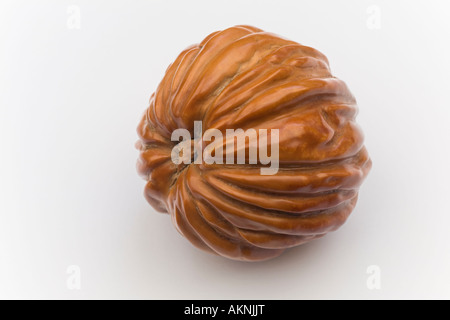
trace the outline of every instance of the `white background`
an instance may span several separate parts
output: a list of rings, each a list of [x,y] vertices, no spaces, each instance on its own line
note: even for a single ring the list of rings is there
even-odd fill
[[[450,106],[449,101],[450,79],[450,6],[448,1],[192,1],[2,1],[0,12],[0,298],[133,298],[156,299],[182,298],[233,299],[345,299],[450,298],[450,186]],[[361,106],[358,120],[366,134],[366,145],[373,160],[373,169],[361,189],[359,203],[347,223],[338,231],[312,243],[290,250],[277,259],[260,263],[235,262],[198,251],[177,233],[168,216],[155,213],[142,196],[144,183],[134,171],[138,152],[133,148],[137,137],[135,129],[149,99],[170,63],[186,46],[200,41],[208,34],[237,24],[250,24],[318,49],[328,56],[334,75],[346,81]],[[366,268],[375,264],[381,269],[381,289],[368,290]],[[69,290],[66,284],[70,264],[81,268],[81,290]],[[69,4],[80,8],[80,29],[68,29]],[[380,10],[380,29],[373,29],[373,4]]]

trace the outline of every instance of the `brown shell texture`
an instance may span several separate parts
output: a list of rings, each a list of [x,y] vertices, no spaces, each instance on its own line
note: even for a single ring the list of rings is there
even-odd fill
[[[139,140],[136,145],[140,152],[137,168],[141,176],[146,180],[145,197],[157,211],[168,213],[179,232],[198,248],[235,260],[256,261],[269,259],[280,255],[285,249],[319,238],[341,226],[346,220],[356,204],[359,187],[371,168],[371,162],[363,143],[363,135],[355,120],[357,109],[355,99],[344,82],[331,75],[327,58],[319,51],[250,26],[235,26],[209,35],[201,43],[185,49],[168,68],[164,77],[153,95],[138,127]],[[175,164],[171,159],[171,151],[178,141],[171,141],[171,133],[178,128],[188,129],[193,136],[194,121],[202,121],[202,129],[215,128],[220,130],[257,128],[279,129],[279,171],[273,175],[261,175],[260,166],[253,164]]]

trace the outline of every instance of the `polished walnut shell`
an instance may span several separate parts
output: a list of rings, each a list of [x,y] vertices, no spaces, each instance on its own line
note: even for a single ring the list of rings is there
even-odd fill
[[[332,76],[326,56],[318,51],[250,26],[236,26],[209,35],[201,43],[185,49],[168,68],[138,126],[140,156],[137,164],[138,172],[148,181],[145,188],[146,199],[156,210],[169,213],[178,231],[198,248],[233,259],[251,261],[263,260],[278,256],[286,249],[320,237],[342,226],[356,204],[359,187],[370,169],[371,162],[363,143],[363,135],[355,120],[357,104],[344,82]],[[215,128],[220,130],[258,128],[279,129],[279,171],[274,175],[260,175],[260,166],[253,164],[174,164],[171,159],[171,150],[178,142],[171,141],[171,133],[179,127],[193,132],[194,122],[202,120],[203,130]]]

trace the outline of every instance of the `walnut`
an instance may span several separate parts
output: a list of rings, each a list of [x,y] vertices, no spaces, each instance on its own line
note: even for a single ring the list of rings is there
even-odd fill
[[[359,187],[371,168],[371,161],[363,144],[363,135],[355,120],[357,109],[356,101],[344,82],[332,76],[327,58],[319,51],[250,26],[236,26],[209,35],[201,43],[185,49],[168,68],[138,126],[140,156],[137,167],[140,174],[148,181],[145,188],[146,199],[156,210],[170,214],[177,229],[194,245],[206,251],[236,260],[257,261],[276,257],[286,249],[323,236],[343,225],[356,203]],[[200,154],[211,144],[223,146],[223,163],[209,163],[196,161],[194,152],[180,163],[175,163],[171,156],[179,141],[172,141],[172,133],[181,128],[195,136],[195,123],[202,125],[202,133],[214,127],[225,135],[227,129],[254,130],[260,139],[262,130],[278,133],[277,144],[267,137],[268,151],[278,151],[278,168],[274,174],[261,174],[261,168],[267,167],[268,163],[250,161],[255,147],[248,138],[239,150],[226,150],[226,140],[188,141],[189,148],[200,150]],[[226,157],[233,158],[245,150],[245,162],[228,164]],[[256,152],[261,146],[258,141]]]

